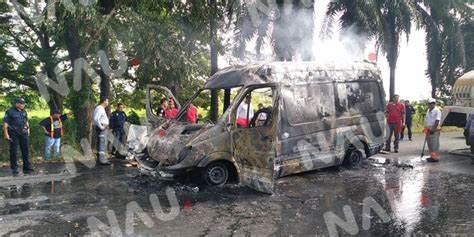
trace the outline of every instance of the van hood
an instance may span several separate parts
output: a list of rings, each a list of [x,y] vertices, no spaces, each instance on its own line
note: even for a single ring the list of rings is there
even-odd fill
[[[191,124],[174,121],[170,121],[162,125],[154,131],[151,137],[149,138],[147,146],[148,152],[151,158],[165,165],[172,165],[178,163],[180,160],[180,153],[189,149],[198,150],[200,154],[204,154],[208,152],[207,150],[214,146],[217,143],[226,143],[221,139],[216,139],[216,137],[222,137],[223,129],[222,125],[207,124],[205,125]]]

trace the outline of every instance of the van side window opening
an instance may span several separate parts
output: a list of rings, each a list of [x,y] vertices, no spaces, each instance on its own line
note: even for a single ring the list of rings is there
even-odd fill
[[[161,102],[163,99],[167,101],[169,100],[170,96],[169,94],[168,94],[164,91],[158,88],[153,88],[150,90],[151,94],[150,92],[151,97],[149,103],[150,103],[151,111],[154,116],[159,116],[158,113],[161,112],[160,106],[161,108]]]
[[[341,117],[357,115],[379,111],[383,110],[382,105],[380,99],[380,93],[379,88],[377,82],[348,82],[346,83],[340,83],[336,84],[337,96],[336,105],[337,117]]]
[[[271,124],[272,119],[273,107],[273,89],[269,87],[264,88],[259,88],[251,91],[246,95],[244,100],[240,103],[237,110],[236,123],[237,127],[246,128],[267,126]]]
[[[285,104],[288,120],[291,125],[295,125],[307,123],[317,122],[326,117],[331,117],[335,115],[334,96],[333,83],[322,83],[320,84],[309,84],[290,86],[283,87],[282,90],[285,100]]]

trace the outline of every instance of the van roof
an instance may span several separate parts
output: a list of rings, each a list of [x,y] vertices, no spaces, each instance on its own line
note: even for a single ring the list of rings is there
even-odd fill
[[[287,84],[302,81],[320,80],[323,81],[340,81],[363,80],[371,79],[375,80],[380,79],[380,72],[374,64],[365,62],[342,63],[312,62],[270,62],[272,63],[243,65],[230,66],[219,71],[209,78],[204,85],[204,89],[226,89],[254,84],[275,83],[280,83]]]

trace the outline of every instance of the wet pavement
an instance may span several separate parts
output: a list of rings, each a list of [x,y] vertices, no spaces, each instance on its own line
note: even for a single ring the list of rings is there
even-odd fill
[[[262,194],[236,184],[230,184],[223,187],[203,187],[193,183],[161,182],[155,179],[139,175],[135,168],[124,167],[125,160],[113,160],[113,166],[89,168],[76,163],[77,173],[64,172],[64,164],[41,164],[33,174],[12,178],[7,168],[0,169],[0,235],[75,236],[110,233],[114,235],[133,236],[161,236],[279,235],[323,235],[398,236],[453,235],[474,236],[474,167],[461,139],[455,134],[442,135],[441,145],[444,150],[441,162],[432,164],[420,160],[421,137],[415,137],[414,142],[401,142],[401,153],[376,156],[355,169],[331,168],[282,178],[275,181],[275,195]]]

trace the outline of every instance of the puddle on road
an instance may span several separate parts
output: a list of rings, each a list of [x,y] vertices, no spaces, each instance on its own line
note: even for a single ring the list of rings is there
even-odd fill
[[[391,220],[389,224],[382,223],[376,213],[372,212],[370,216],[374,223],[369,231],[360,234],[384,235],[388,233],[396,235],[410,235],[414,233],[469,233],[472,227],[474,211],[472,207],[473,203],[474,177],[438,171],[431,165],[423,164],[419,156],[400,159],[388,159],[381,157],[373,157],[365,164],[354,170],[337,170],[319,171],[276,179],[275,194],[271,196],[264,195],[238,185],[230,185],[223,188],[205,188],[192,184],[161,182],[156,179],[139,176],[127,169],[121,168],[117,170],[110,168],[90,170],[64,182],[59,181],[38,183],[32,186],[10,186],[0,188],[0,218],[30,211],[45,211],[44,219],[53,217],[62,222],[66,214],[69,221],[81,220],[97,213],[105,215],[107,208],[122,208],[132,200],[149,204],[148,193],[163,193],[166,186],[175,189],[179,201],[190,200],[193,205],[200,205],[201,209],[214,211],[223,208],[251,203],[268,202],[283,207],[277,218],[285,230],[277,233],[326,234],[323,214],[330,211],[345,219],[341,208],[347,205],[351,207],[360,227],[363,199],[371,196],[389,213]],[[314,233],[315,225],[320,232]],[[262,219],[266,215],[262,209]],[[238,207],[247,210],[252,208]]]

